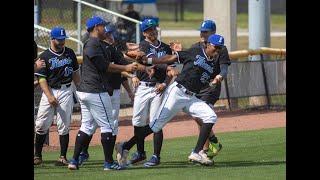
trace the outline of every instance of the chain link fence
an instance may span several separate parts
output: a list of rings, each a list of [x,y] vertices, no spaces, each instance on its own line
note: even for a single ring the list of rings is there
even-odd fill
[[[117,40],[123,41],[136,42],[136,27],[134,23],[133,27],[129,21],[117,16],[92,7],[87,6],[82,4],[79,9],[78,2],[70,0],[35,0],[35,23],[42,27],[50,29],[56,26],[61,26],[65,28],[68,36],[77,39],[81,41],[86,33],[86,23],[87,19],[93,16],[100,16],[112,24],[113,24],[116,29],[117,33]],[[49,43],[49,36],[48,32],[44,32],[41,30],[35,28],[34,32],[35,34],[35,40],[40,46],[48,48]],[[70,47],[75,51],[77,55],[81,55],[82,51],[81,46],[79,46],[77,42],[73,41],[69,41],[71,42],[66,42],[66,46]],[[106,7],[107,5],[106,1],[85,1],[101,7]],[[81,12],[78,15],[78,10]],[[142,38],[140,32],[140,39]],[[77,23],[80,22],[80,25]]]

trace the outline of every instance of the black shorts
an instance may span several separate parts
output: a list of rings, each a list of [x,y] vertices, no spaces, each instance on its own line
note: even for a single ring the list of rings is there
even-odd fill
[[[204,101],[208,104],[213,106],[219,99],[221,91],[221,84],[217,84],[217,85],[213,87],[209,87],[201,90],[196,96],[198,98]]]

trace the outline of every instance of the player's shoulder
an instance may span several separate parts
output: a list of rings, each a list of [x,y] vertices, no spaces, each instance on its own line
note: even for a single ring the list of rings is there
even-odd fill
[[[92,37],[88,37],[90,38],[86,41],[86,46],[88,47],[97,46],[101,44],[102,44],[102,40],[101,42],[100,39]]]

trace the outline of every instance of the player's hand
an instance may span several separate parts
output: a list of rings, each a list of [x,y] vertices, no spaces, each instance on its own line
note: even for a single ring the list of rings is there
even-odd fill
[[[54,107],[58,106],[58,102],[56,98],[53,96],[49,96],[48,99],[49,104]]]
[[[167,68],[167,75],[170,77],[174,77],[178,75],[179,73],[179,72],[176,68],[169,66]]]
[[[156,87],[156,88],[155,92],[158,94],[161,94],[165,89],[167,87],[165,83],[160,83],[162,84],[158,84]]]
[[[183,47],[182,49],[182,44],[178,41],[171,41],[169,42],[170,48],[174,51],[182,51]]]
[[[155,71],[154,66],[150,66],[146,68],[146,72],[151,80],[151,78],[152,78],[155,73]]]
[[[133,63],[126,65],[126,68],[125,68],[127,72],[132,72],[137,70],[138,68],[138,64],[134,62],[135,63]]]
[[[45,61],[41,59],[37,59],[35,62],[35,65],[34,70],[37,71],[42,68],[46,67]]]
[[[214,80],[209,83],[209,86],[213,86],[219,83],[222,83],[220,82],[224,79],[223,78],[221,75],[218,75],[213,79]]]
[[[131,58],[136,59],[139,63],[144,55],[145,56],[147,55],[143,52],[139,50],[130,50],[125,54]]]
[[[132,80],[132,86],[135,88],[139,86],[140,80],[136,77],[134,77],[130,80]]]

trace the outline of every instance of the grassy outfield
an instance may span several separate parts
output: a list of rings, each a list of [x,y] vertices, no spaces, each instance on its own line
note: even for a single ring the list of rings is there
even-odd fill
[[[34,168],[35,180],[73,180],[120,179],[168,179],[179,179],[183,180],[188,179],[234,179],[238,180],[259,179],[286,179],[286,128],[276,128],[265,130],[241,132],[223,133],[217,134],[223,145],[222,151],[215,159],[215,165],[210,167],[195,165],[187,161],[188,156],[196,143],[197,137],[187,137],[168,140],[164,140],[161,157],[161,165],[151,168],[145,168],[141,165],[135,166],[123,171],[103,171],[103,155],[101,146],[89,147],[90,156],[90,160],[81,167],[79,171],[71,171],[64,167],[56,167],[53,165],[59,154],[59,152],[44,153],[43,156],[45,163]],[[147,158],[151,157],[152,151],[152,144],[149,140],[146,144]],[[73,151],[69,150],[68,156],[70,158]],[[134,146],[133,150],[137,149]]]

